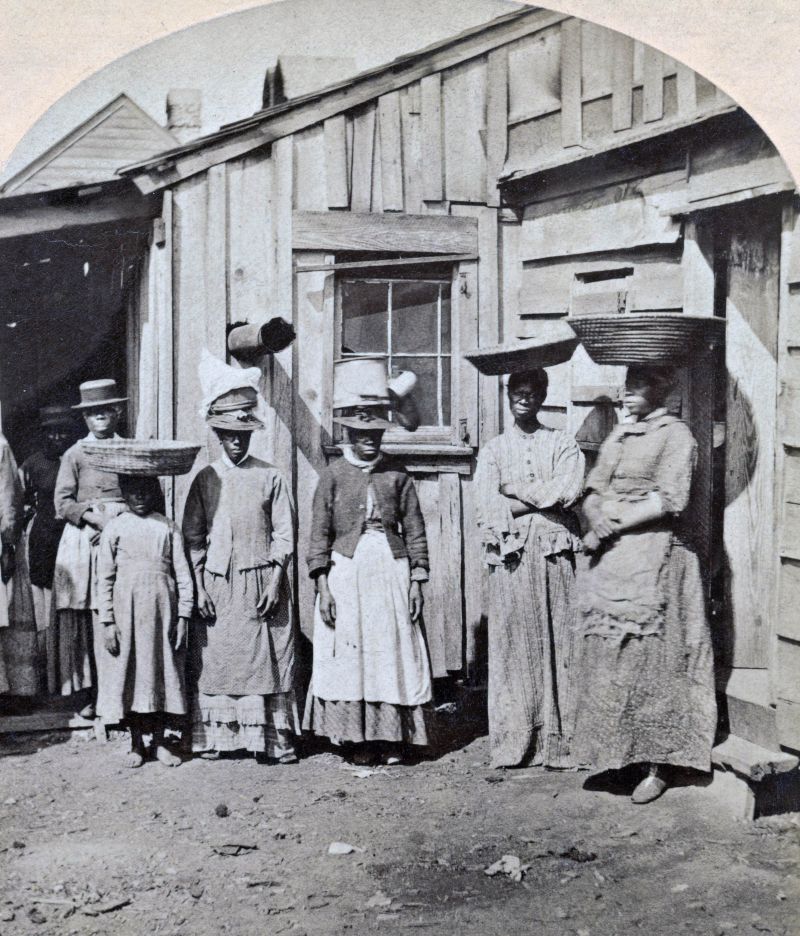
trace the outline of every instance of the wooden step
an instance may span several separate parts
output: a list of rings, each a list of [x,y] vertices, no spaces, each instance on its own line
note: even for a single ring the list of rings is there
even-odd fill
[[[800,762],[796,756],[777,750],[769,750],[735,735],[731,735],[723,742],[712,749],[712,762],[714,766],[732,770],[751,781],[758,782],[767,777],[795,770]]]

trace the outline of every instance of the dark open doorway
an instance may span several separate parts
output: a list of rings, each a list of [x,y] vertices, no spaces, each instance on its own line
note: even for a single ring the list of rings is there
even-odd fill
[[[18,238],[4,242],[0,248],[0,396],[3,429],[20,464],[36,447],[36,415],[39,408],[53,403],[72,404],[78,401],[78,383],[100,377],[113,377],[126,388],[127,335],[126,312],[127,294],[134,284],[138,263],[146,244],[146,234],[131,224],[132,230],[120,230],[119,224]]]

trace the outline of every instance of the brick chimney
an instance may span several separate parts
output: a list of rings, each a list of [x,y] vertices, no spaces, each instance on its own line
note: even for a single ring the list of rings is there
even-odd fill
[[[172,89],[168,92],[166,105],[167,117],[167,128],[178,139],[180,143],[184,143],[200,135],[202,124],[202,107],[201,92],[196,89]]]

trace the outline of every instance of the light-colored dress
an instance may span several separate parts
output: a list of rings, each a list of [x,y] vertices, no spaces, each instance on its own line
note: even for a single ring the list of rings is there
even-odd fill
[[[313,669],[303,727],[338,744],[345,742],[386,741],[425,745],[430,742],[426,708],[432,697],[432,681],[427,651],[420,623],[410,620],[409,593],[412,574],[408,557],[395,558],[387,539],[372,485],[367,486],[364,528],[351,558],[332,550],[328,584],[336,606],[335,628],[326,625],[320,614],[318,596],[315,604]],[[346,460],[368,474],[375,463],[361,462],[348,447],[344,449]],[[325,509],[320,500],[315,498],[315,510]]]
[[[601,448],[598,461],[587,480],[587,488],[604,498],[623,503],[636,503],[655,491],[668,514],[662,520],[631,530],[610,541],[591,558],[579,581],[582,641],[581,694],[575,746],[582,760],[599,769],[616,769],[632,763],[667,764],[709,770],[716,720],[712,649],[698,558],[690,544],[688,524],[682,514],[688,506],[697,445],[687,425],[661,408],[642,421],[618,426]]]
[[[104,647],[102,630],[96,625],[96,558],[99,539],[91,526],[81,524],[83,515],[90,507],[98,510],[111,519],[127,509],[122,499],[116,474],[99,470],[90,466],[79,441],[62,456],[54,494],[56,516],[66,521],[56,557],[53,584],[53,595],[57,616],[59,670],[57,679],[62,696],[93,686],[92,665],[102,666],[107,655]],[[93,439],[94,435],[90,433],[84,438]]]
[[[575,671],[576,637],[575,596],[575,553],[582,548],[576,519],[569,509],[581,495],[585,460],[573,437],[541,426],[534,433],[526,433],[514,425],[481,448],[476,472],[478,524],[489,574],[488,655],[488,708],[491,760],[494,767],[540,764],[555,767],[569,766],[576,696]],[[516,484],[525,502],[535,507],[534,512],[514,518],[510,500],[499,492],[502,484]]]
[[[184,688],[185,652],[175,650],[169,638],[170,624],[179,617],[190,618],[194,602],[194,587],[180,531],[172,521],[157,513],[143,517],[125,512],[108,523],[102,534],[97,556],[97,601],[100,626],[115,623],[120,633],[118,656],[111,656],[107,650],[98,691],[97,714],[106,723],[119,723],[129,714],[166,713],[183,716],[187,711]]]
[[[183,516],[183,531],[196,578],[202,577],[217,614],[212,624],[194,620],[189,637],[193,689],[193,750],[198,751],[229,751],[243,749],[278,757],[292,750],[291,735],[301,731],[295,695],[297,630],[293,612],[288,574],[284,574],[279,603],[266,621],[256,609],[278,565],[285,567],[294,551],[293,510],[289,489],[282,475],[273,466],[250,455],[236,465],[224,456],[199,472],[192,482]]]

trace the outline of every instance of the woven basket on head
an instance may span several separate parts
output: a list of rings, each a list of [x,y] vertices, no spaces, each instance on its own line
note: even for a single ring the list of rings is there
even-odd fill
[[[563,319],[539,326],[538,335],[510,341],[501,345],[481,348],[463,353],[464,357],[484,375],[495,376],[530,370],[536,368],[553,366],[568,361],[577,347],[578,340],[572,328]]]
[[[675,366],[700,356],[724,340],[725,320],[720,318],[679,313],[650,313],[646,312],[605,316],[584,316],[567,319],[591,358],[598,364],[617,365],[652,365]]]
[[[186,474],[191,470],[200,447],[177,441],[116,439],[118,440],[83,440],[81,444],[85,453],[89,465],[99,470],[123,474],[141,476],[170,476]]]

